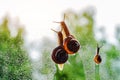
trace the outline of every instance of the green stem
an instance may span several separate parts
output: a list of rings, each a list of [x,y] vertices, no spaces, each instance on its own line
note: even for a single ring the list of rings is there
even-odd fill
[[[100,80],[99,68],[99,64],[95,64],[95,80]]]

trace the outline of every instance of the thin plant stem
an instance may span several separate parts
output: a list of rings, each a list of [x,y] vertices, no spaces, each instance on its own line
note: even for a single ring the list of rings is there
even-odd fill
[[[99,68],[99,64],[95,64],[95,80],[100,80]]]

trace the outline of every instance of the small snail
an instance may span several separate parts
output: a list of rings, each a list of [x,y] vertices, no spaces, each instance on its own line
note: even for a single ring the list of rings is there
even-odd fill
[[[51,56],[53,61],[58,64],[61,64],[65,63],[68,59],[68,55],[64,48],[63,47],[63,36],[61,32],[62,31],[56,32],[58,31],[52,30],[58,34],[59,46],[54,49],[53,48],[52,55]]]
[[[101,56],[99,55],[99,51],[102,46],[100,48],[97,44],[97,52],[94,58],[95,63],[100,64],[102,60]]]
[[[64,31],[66,37],[63,42],[64,49],[66,50],[68,54],[72,54],[76,53],[79,49],[80,47],[80,43],[76,40],[74,36],[70,34],[70,33],[67,26],[64,21],[60,21],[62,22],[57,22],[55,23],[60,23],[61,26]],[[65,19],[65,14],[64,17]]]

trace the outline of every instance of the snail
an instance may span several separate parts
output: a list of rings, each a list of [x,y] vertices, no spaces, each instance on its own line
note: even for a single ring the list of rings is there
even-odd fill
[[[72,35],[70,33],[67,26],[64,21],[64,20],[60,22],[56,22],[56,23],[60,23],[61,26],[64,31],[66,37],[63,42],[64,49],[66,50],[68,54],[72,54],[76,53],[79,49],[80,48],[80,44],[77,39],[74,39],[76,38]],[[64,14],[64,18],[65,20],[65,16]]]
[[[99,53],[100,49],[102,46],[100,48],[97,44],[97,52],[94,58],[94,62],[98,64],[100,64],[102,61],[102,59]]]
[[[57,46],[57,47],[53,49],[52,54],[51,56],[53,61],[58,64],[62,64],[66,62],[68,59],[68,55],[64,48],[63,47],[63,36],[61,31],[58,31],[58,32],[52,29],[52,30],[58,34],[59,46]]]

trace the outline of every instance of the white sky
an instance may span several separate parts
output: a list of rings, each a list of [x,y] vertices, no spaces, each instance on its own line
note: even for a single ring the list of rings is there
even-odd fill
[[[9,13],[11,17],[19,17],[21,24],[24,24],[27,30],[28,34],[28,40],[32,40],[41,38],[42,36],[46,36],[46,35],[50,37],[54,35],[54,34],[51,30],[51,28],[55,27],[53,21],[60,21],[62,20],[62,16],[61,15],[64,10],[70,9],[74,9],[76,11],[81,11],[79,10],[83,9],[88,6],[95,6],[97,12],[95,16],[96,22],[96,26],[101,26],[103,25],[107,27],[107,34],[113,35],[113,33],[111,32],[116,24],[120,23],[120,10],[119,12],[120,5],[120,1],[118,0],[0,0],[0,18],[1,18],[7,13]],[[112,36],[107,36],[110,37]]]

